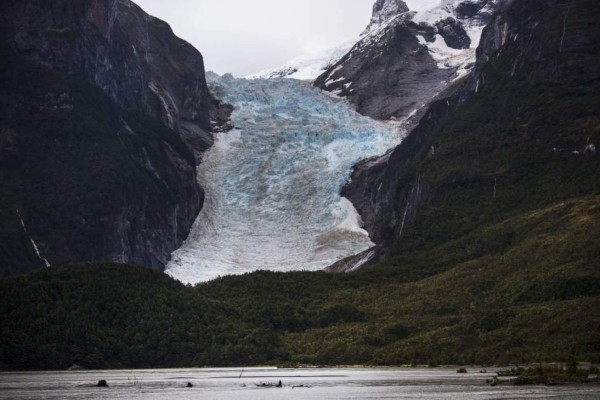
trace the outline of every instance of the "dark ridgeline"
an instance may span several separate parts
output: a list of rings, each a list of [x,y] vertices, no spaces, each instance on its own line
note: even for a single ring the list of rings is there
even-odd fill
[[[484,30],[474,69],[467,79],[455,84],[427,109],[416,127],[399,147],[384,157],[365,161],[356,166],[350,183],[343,191],[359,211],[374,242],[379,245],[373,261],[387,259],[416,251],[424,255],[437,246],[478,230],[489,228],[507,219],[570,201],[579,201],[600,193],[596,178],[599,171],[599,161],[594,148],[600,141],[599,133],[594,121],[598,119],[598,62],[599,30],[594,28],[599,6],[596,2],[516,1],[501,4],[501,12],[493,18]],[[445,257],[458,251],[446,249],[434,257]]]
[[[25,0],[0,2],[0,51],[3,62],[0,68],[0,187],[0,241],[1,275],[30,271],[48,264],[59,265],[72,262],[111,261],[138,264],[161,269],[186,236],[202,205],[203,192],[196,182],[195,167],[201,153],[212,144],[211,129],[226,117],[218,102],[207,90],[202,55],[189,44],[174,35],[168,24],[148,15],[129,0],[57,0],[43,1]]]
[[[336,63],[330,66],[315,82],[315,86],[328,91],[333,91],[346,98],[363,114],[376,119],[404,118],[413,112],[422,108],[448,86],[457,68],[440,69],[426,47],[420,43],[418,36],[429,42],[435,41],[436,34],[441,35],[448,47],[456,49],[468,49],[471,41],[460,20],[474,22],[482,26],[490,20],[492,11],[504,0],[482,0],[476,9],[472,9],[468,15],[461,11],[463,2],[454,11],[456,18],[450,17],[437,22],[434,26],[423,22],[417,23],[412,20],[414,15],[402,0],[378,0],[373,7],[373,16],[366,32],[377,32],[376,36],[368,35],[357,43],[349,52]]]

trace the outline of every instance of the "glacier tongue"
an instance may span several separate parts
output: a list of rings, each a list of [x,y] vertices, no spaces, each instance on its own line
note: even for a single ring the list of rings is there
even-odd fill
[[[373,246],[366,231],[361,229],[360,218],[349,200],[340,197],[340,190],[349,178],[353,164],[363,159],[382,154],[399,143],[404,133],[400,125],[376,121],[358,114],[342,101],[332,98],[305,82],[289,79],[235,79],[230,76],[218,77],[210,75],[211,83],[225,100],[236,107],[232,117],[236,130],[218,134],[214,146],[206,153],[198,171],[200,184],[206,189],[206,202],[187,240],[172,256],[166,273],[184,282],[195,283],[230,274],[240,274],[260,269],[283,271],[321,269],[345,257],[359,253]]]

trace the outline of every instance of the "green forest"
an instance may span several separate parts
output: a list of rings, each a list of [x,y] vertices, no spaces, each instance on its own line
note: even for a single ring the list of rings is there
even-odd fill
[[[75,364],[90,368],[136,368],[202,366],[280,365],[316,364],[320,365],[499,364],[567,360],[570,356],[583,361],[600,362],[600,285],[598,248],[590,245],[600,226],[600,196],[564,203],[503,222],[438,247],[438,251],[462,249],[467,255],[459,259],[451,254],[428,265],[425,256],[416,263],[396,266],[378,265],[347,274],[297,272],[283,273],[259,271],[248,275],[226,277],[192,287],[183,284],[163,274],[140,267],[102,264],[53,268],[0,280],[0,356],[3,369],[65,369]]]

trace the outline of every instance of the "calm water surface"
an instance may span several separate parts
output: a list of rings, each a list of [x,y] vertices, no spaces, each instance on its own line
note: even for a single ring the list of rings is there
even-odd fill
[[[190,369],[168,370],[100,371],[11,373],[0,373],[0,399],[214,399],[218,400],[249,399],[333,399],[337,400],[352,399],[544,399],[580,400],[600,399],[600,386],[517,387],[511,386],[492,387],[485,385],[485,380],[494,375],[477,373],[457,374],[454,369],[390,369],[297,369],[249,368],[239,369]],[[255,385],[263,382],[276,384],[281,379],[284,388],[262,388]],[[109,388],[92,387],[101,379],[107,380]],[[184,387],[189,382],[193,384],[193,388]]]

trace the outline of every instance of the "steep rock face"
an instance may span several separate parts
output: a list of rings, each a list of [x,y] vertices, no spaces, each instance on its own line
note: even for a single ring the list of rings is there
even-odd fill
[[[377,0],[373,7],[373,14],[369,26],[367,27],[367,31],[371,31],[389,22],[400,14],[410,11],[405,2],[401,0]]]
[[[482,15],[481,11],[485,9],[492,0],[467,0],[469,1],[464,1],[457,4],[454,10],[457,18],[461,20],[476,18],[485,18],[486,20],[492,15],[488,13]]]
[[[468,49],[471,44],[471,40],[461,23],[453,18],[449,17],[435,23],[435,25],[439,33],[444,39],[448,46],[455,49]]]
[[[404,118],[412,115],[430,102],[458,76],[464,75],[474,60],[476,43],[472,43],[487,21],[487,16],[498,1],[490,1],[474,11],[469,8],[460,15],[467,15],[463,21],[457,19],[456,10],[459,4],[455,1],[442,1],[430,10],[410,11],[402,0],[378,0],[373,7],[373,15],[369,25],[358,42],[348,53],[316,79],[315,86],[346,98],[362,113],[377,119]]]
[[[186,237],[203,201],[203,192],[196,182],[195,166],[203,151],[213,143],[209,131],[227,118],[227,112],[209,93],[205,80],[202,56],[189,44],[175,37],[167,24],[148,15],[129,0],[64,1],[26,1],[0,3],[0,44],[3,58],[1,100],[0,168],[2,215],[0,252],[3,260],[2,273],[22,272],[50,264],[103,260],[134,263],[162,269],[173,251]]]
[[[158,118],[168,127],[179,132],[193,149],[201,151],[213,144],[209,132],[219,117],[219,104],[210,94],[206,85],[202,55],[189,44],[175,36],[168,24],[143,12],[139,7],[129,0],[105,0],[81,1],[55,0],[43,3],[31,0],[19,2],[3,2],[1,25],[11,32],[8,39],[11,49],[18,55],[69,75],[80,75],[99,87],[121,107],[128,110],[133,109]]]
[[[342,195],[350,199],[361,216],[373,241],[378,244],[386,242],[391,238],[401,237],[404,227],[415,218],[420,203],[430,190],[426,177],[414,170],[414,163],[436,153],[435,146],[429,143],[428,131],[443,118],[448,116],[449,110],[447,103],[436,102],[429,109],[426,115],[400,146],[383,157],[364,161],[355,166],[350,183],[342,190]]]
[[[454,71],[438,69],[435,62],[427,50],[416,37],[416,30],[409,24],[411,15],[403,1],[378,1],[374,7],[374,16],[367,30],[368,34],[361,39],[342,59],[331,67],[314,82],[316,86],[346,98],[357,107],[359,112],[377,119],[384,119],[407,116],[430,99],[430,93],[441,91],[444,86],[443,82],[448,81]]]
[[[599,3],[590,0],[580,2],[515,0],[501,4],[501,8],[483,32],[475,69],[462,86],[449,91],[444,98],[433,103],[404,142],[391,153],[380,159],[366,161],[356,167],[350,184],[343,194],[355,204],[378,248],[370,259],[399,264],[415,250],[422,254],[456,237],[516,215],[584,196],[599,194],[594,178],[600,170],[596,149],[600,133],[597,126],[599,105],[598,92],[599,81],[597,48],[600,38],[593,16],[600,15]]]

